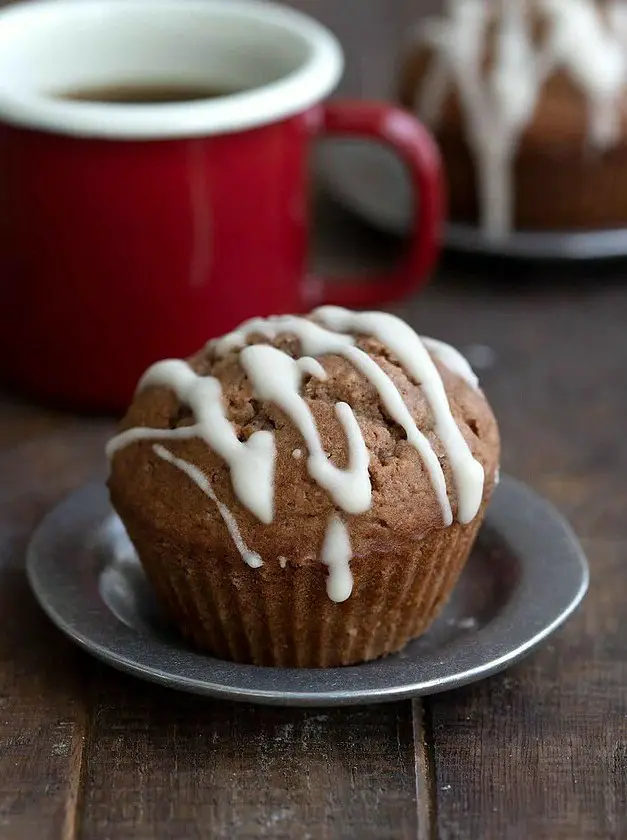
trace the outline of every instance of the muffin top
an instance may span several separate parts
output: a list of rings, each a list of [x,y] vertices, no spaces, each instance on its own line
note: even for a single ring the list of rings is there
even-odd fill
[[[511,230],[511,165],[522,143],[543,149],[557,157],[564,146],[575,145],[581,152],[582,162],[589,143],[600,152],[614,146],[625,136],[627,93],[627,7],[620,2],[589,0],[450,0],[448,14],[423,20],[404,62],[400,82],[399,100],[407,107],[414,109],[425,123],[441,134],[458,131],[461,123],[480,178],[482,228],[495,238]]]
[[[213,554],[237,553],[250,565],[318,560],[346,569],[351,556],[387,553],[457,520],[466,524],[476,516],[495,480],[500,444],[495,419],[466,360],[448,345],[419,337],[402,320],[385,313],[355,313],[335,307],[322,307],[306,318],[287,316],[253,320],[207,346],[187,361],[167,360],[151,367],[140,381],[136,396],[107,452],[112,460],[109,487],[117,510],[128,511],[192,543],[204,542]],[[349,583],[344,575],[329,576],[330,595],[340,601]]]

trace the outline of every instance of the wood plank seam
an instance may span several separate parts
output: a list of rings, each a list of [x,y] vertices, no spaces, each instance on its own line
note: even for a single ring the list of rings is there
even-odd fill
[[[62,831],[62,840],[79,840],[81,829],[81,818],[86,778],[86,771],[90,737],[89,714],[83,707],[81,717],[81,725],[76,728],[71,750],[71,762],[73,766],[70,777],[70,783]]]
[[[429,709],[420,698],[411,701],[415,763],[416,800],[418,829],[417,840],[438,840],[437,797],[435,770],[434,743],[432,735],[431,717]]]

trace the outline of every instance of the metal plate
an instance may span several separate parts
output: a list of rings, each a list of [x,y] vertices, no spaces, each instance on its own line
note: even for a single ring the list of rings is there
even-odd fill
[[[331,194],[345,206],[374,226],[397,235],[407,235],[411,225],[413,198],[403,163],[385,147],[354,140],[325,142],[318,152],[317,165],[319,176]],[[494,241],[485,237],[479,229],[470,225],[450,223],[445,228],[444,240],[447,247],[480,254],[518,258],[574,260],[613,258],[627,255],[627,229],[585,232],[543,232],[515,231],[504,240]]]
[[[335,705],[379,702],[438,692],[478,680],[505,668],[531,651],[561,624],[579,604],[588,586],[588,568],[582,550],[567,524],[553,508],[523,484],[504,476],[491,504],[477,544],[446,609],[427,634],[399,654],[359,666],[327,669],[266,668],[221,661],[191,650],[165,622],[139,564],[133,556],[120,522],[112,513],[105,488],[100,484],[85,485],[52,511],[35,531],[27,553],[27,575],[38,601],[55,624],[83,648],[121,670],[174,688],[217,697],[285,705]]]

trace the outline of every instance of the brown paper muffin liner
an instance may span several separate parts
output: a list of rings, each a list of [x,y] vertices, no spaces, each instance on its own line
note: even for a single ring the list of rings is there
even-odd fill
[[[418,637],[430,626],[449,596],[466,561],[480,525],[480,515],[468,525],[455,524],[414,543],[409,550],[354,559],[350,562],[355,584],[351,595],[343,604],[331,602],[326,591],[326,568],[321,562],[289,563],[283,569],[277,561],[266,562],[260,569],[251,569],[238,557],[208,557],[203,546],[181,546],[173,535],[156,533],[145,523],[124,515],[123,520],[147,574],[172,621],[192,644],[222,659],[268,666],[327,667],[360,663],[400,650],[409,640]]]

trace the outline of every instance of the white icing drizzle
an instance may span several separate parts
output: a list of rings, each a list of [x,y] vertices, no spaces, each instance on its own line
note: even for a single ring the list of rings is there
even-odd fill
[[[350,561],[352,557],[352,551],[348,529],[340,517],[336,515],[331,515],[327,524],[320,557],[321,561],[327,566],[328,574],[326,585],[328,597],[337,604],[346,600],[351,596],[353,585],[353,579],[350,567]]]
[[[348,469],[341,470],[334,466],[326,457],[311,410],[300,394],[302,379],[302,359],[296,360],[270,345],[256,344],[244,348],[240,354],[240,362],[250,380],[254,393],[261,399],[274,404],[288,415],[303,437],[309,454],[308,469],[310,474],[318,484],[326,490],[337,505],[347,512],[357,514],[368,510],[371,502],[371,488],[368,471],[369,454],[353,411],[346,403],[338,403],[334,409],[345,432],[348,444]],[[308,370],[315,360],[306,358]]]
[[[479,381],[467,359],[455,348],[441,341],[435,339],[422,336],[421,338],[422,342],[429,352],[453,373],[461,378],[476,391],[479,387]]]
[[[302,352],[307,356],[315,357],[324,355],[341,354],[342,349],[355,344],[354,336],[331,333],[313,321],[297,316],[286,315],[266,318],[255,318],[243,323],[234,331],[217,340],[209,342],[208,347],[212,349],[218,357],[222,357],[232,350],[240,349],[246,345],[250,337],[258,334],[272,341],[283,334],[292,334],[298,338]]]
[[[484,473],[481,464],[475,460],[452,414],[441,377],[421,339],[407,324],[395,316],[385,313],[356,313],[337,307],[321,307],[313,313],[326,325],[333,329],[351,330],[373,336],[393,353],[407,372],[421,388],[428,402],[435,421],[435,430],[447,453],[455,481],[458,497],[458,520],[463,523],[471,521],[479,509],[483,495]],[[396,387],[388,380],[391,391],[387,393],[387,382],[384,396],[377,385],[380,395],[385,404],[386,397],[392,398],[392,391],[396,394],[407,411]],[[452,521],[445,483],[444,494],[450,512],[444,519]],[[436,475],[432,474],[437,493]],[[412,426],[418,431],[413,419]],[[440,500],[445,511],[444,500]],[[370,356],[364,355],[371,362]]]
[[[198,486],[200,490],[214,502],[237,549],[245,563],[252,568],[260,568],[263,564],[262,559],[258,553],[249,549],[242,536],[234,516],[226,505],[218,499],[207,478],[201,470],[186,460],[177,457],[170,451],[159,444],[155,444],[152,449],[158,456],[183,472]]]
[[[169,388],[174,391],[178,399],[192,409],[196,421],[194,425],[168,430],[139,427],[128,430],[113,438],[106,447],[109,458],[121,448],[135,441],[146,439],[174,439],[200,437],[228,464],[235,493],[243,504],[262,522],[267,524],[272,521],[274,512],[274,487],[275,447],[274,436],[268,431],[256,431],[246,442],[241,442],[224,414],[220,381],[213,377],[200,377],[184,361],[168,360],[154,364],[147,372],[139,383],[138,390],[157,385]]]
[[[620,41],[603,20],[595,4],[589,0],[541,0],[540,5],[550,21],[549,49],[555,65],[565,68],[587,97],[589,105],[589,132],[591,143],[602,149],[613,146],[620,137],[620,112],[618,98],[624,91],[627,80],[627,55]]]
[[[627,5],[625,5],[624,0],[609,0],[606,9],[606,14],[611,32],[613,32],[625,51],[627,51]]]
[[[339,355],[351,363],[374,386],[388,415],[405,430],[408,442],[417,449],[429,473],[442,510],[444,526],[453,521],[443,470],[427,437],[418,428],[396,386],[375,360],[357,346],[355,335],[372,336],[387,347],[425,394],[434,420],[434,433],[440,438],[452,470],[458,501],[457,519],[464,524],[474,518],[482,501],[484,477],[482,467],[474,458],[453,417],[440,374],[427,349],[455,373],[477,388],[477,381],[464,357],[448,345],[428,339],[425,344],[402,320],[385,313],[355,313],[336,307],[322,307],[314,312],[316,322],[293,316],[253,320],[209,346],[216,357],[236,350],[255,396],[278,407],[296,426],[306,446],[308,472],[343,512],[356,515],[367,510],[371,505],[370,456],[357,420],[349,404],[339,401],[334,409],[347,441],[348,465],[344,470],[333,465],[324,449],[312,412],[300,392],[305,374],[323,380],[328,376],[316,356]],[[212,376],[198,376],[184,361],[166,360],[150,367],[137,388],[160,386],[172,389],[181,403],[191,407],[195,423],[176,429],[131,428],[111,440],[106,450],[110,458],[121,448],[139,440],[201,437],[227,464],[236,496],[262,523],[271,523],[274,513],[274,473],[276,454],[273,432],[257,431],[245,442],[239,440],[225,413],[220,382]],[[329,567],[328,593],[333,600],[345,600],[353,587],[349,564],[351,555],[348,528],[335,513],[329,520],[320,559]],[[179,458],[160,445],[152,447],[158,456],[185,472],[216,505],[242,558],[254,568],[262,564],[261,557],[245,545],[232,513],[215,496],[205,475],[196,466]],[[271,345],[246,343],[258,334],[272,340],[285,333],[298,339],[303,356],[295,359]],[[292,450],[293,457],[301,457],[301,450]]]
[[[427,468],[441,508],[445,527],[452,523],[452,513],[443,471],[438,459],[426,436],[419,430],[400,393],[390,378],[369,355],[355,347],[348,347],[341,354],[366,376],[375,388],[383,405],[392,419],[402,427],[406,434],[408,442],[419,452]]]
[[[308,355],[336,354],[345,358],[364,374],[376,389],[381,400],[391,418],[403,428],[411,445],[419,452],[430,475],[442,512],[444,524],[448,527],[453,519],[443,471],[438,459],[428,440],[417,427],[399,391],[389,377],[369,355],[355,346],[355,337],[338,331],[350,330],[375,337],[391,349],[413,378],[422,385],[436,420],[436,430],[447,450],[455,477],[459,500],[459,522],[468,522],[474,517],[481,503],[483,488],[483,470],[472,456],[451,414],[440,375],[417,334],[399,318],[383,313],[354,313],[338,307],[321,307],[313,313],[325,326],[292,315],[266,319],[253,319],[211,345],[216,355],[221,356],[244,345],[250,337],[259,334],[272,340],[283,334],[291,334],[298,338],[303,352]],[[251,350],[266,345],[252,345],[244,350],[241,355]],[[263,365],[262,373],[268,376],[268,365]],[[287,412],[297,425],[295,415]],[[348,509],[340,504],[348,512],[360,512]],[[319,481],[318,475],[311,475]]]
[[[309,356],[305,356],[295,360],[301,374],[308,374],[322,381],[327,380],[327,375],[322,365],[315,359]]]
[[[498,15],[493,16],[494,3],[489,0],[448,0],[448,16],[428,19],[421,28],[421,39],[433,49],[435,54],[416,99],[416,108],[425,122],[435,128],[439,123],[449,91],[455,86],[461,102],[467,138],[475,163],[482,229],[491,238],[503,237],[513,228],[513,163],[521,137],[532,118],[543,86],[550,74],[559,69],[564,70],[582,90],[588,102],[590,142],[602,150],[616,143],[620,136],[622,103],[627,84],[627,10],[617,1],[609,5],[605,19],[593,0],[500,0]],[[538,12],[548,24],[548,35],[541,45],[534,43],[530,15]],[[487,75],[483,69],[488,29],[492,22],[496,27],[493,65]]]

